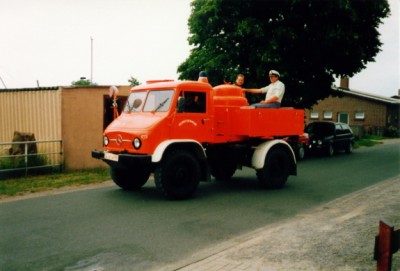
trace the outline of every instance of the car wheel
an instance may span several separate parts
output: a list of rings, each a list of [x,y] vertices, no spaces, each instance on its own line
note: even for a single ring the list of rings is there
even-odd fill
[[[353,146],[352,142],[348,142],[348,144],[345,150],[346,153],[349,154],[353,152]]]
[[[297,150],[297,151],[296,155],[298,160],[300,160],[304,159],[305,155],[305,149],[303,144],[300,144]]]
[[[332,144],[331,143],[328,147],[327,154],[329,156],[333,156],[335,152]]]

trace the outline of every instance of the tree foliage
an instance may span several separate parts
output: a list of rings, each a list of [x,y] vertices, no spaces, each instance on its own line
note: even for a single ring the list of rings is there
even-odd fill
[[[131,87],[132,86],[136,86],[142,84],[134,77],[132,75],[128,81]]]
[[[350,77],[364,69],[367,63],[373,61],[381,45],[377,29],[383,18],[387,17],[390,11],[387,0],[336,0],[332,1],[318,0],[195,0],[191,3],[192,12],[188,23],[191,35],[188,40],[193,47],[190,56],[177,68],[181,79],[196,79],[200,70],[205,70],[212,85],[221,84],[224,80],[233,81],[237,73],[243,73],[246,77],[246,87],[261,87],[269,84],[268,73],[269,69],[277,69],[281,74],[281,80],[286,84],[286,91],[283,103],[287,106],[310,107],[318,100],[334,94],[331,89],[335,77],[343,76]]]
[[[84,78],[86,77],[81,77],[80,80],[76,81],[74,81],[70,84],[73,86],[96,86],[97,84],[92,82],[88,79]]]

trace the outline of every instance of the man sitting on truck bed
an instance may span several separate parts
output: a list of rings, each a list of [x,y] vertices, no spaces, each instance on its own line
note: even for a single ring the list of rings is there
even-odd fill
[[[269,73],[269,77],[271,82],[272,83],[267,86],[263,88],[259,89],[242,89],[245,91],[252,93],[266,93],[266,97],[265,100],[258,102],[260,103],[253,104],[251,105],[257,108],[279,108],[285,91],[285,86],[279,79],[280,75],[278,71],[272,69]]]

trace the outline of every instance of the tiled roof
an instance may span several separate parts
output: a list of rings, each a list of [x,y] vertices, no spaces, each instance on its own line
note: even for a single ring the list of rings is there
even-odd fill
[[[386,103],[391,104],[396,104],[400,105],[400,100],[395,98],[386,97],[378,95],[368,93],[356,90],[350,89],[338,88],[334,88],[334,90],[338,91],[344,94],[353,96],[360,97],[368,99]]]

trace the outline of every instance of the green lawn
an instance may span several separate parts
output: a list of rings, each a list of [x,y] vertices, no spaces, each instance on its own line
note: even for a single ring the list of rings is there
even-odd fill
[[[100,183],[111,179],[110,177],[108,168],[102,168],[98,169],[75,171],[44,175],[32,176],[10,179],[0,180],[0,198],[31,193],[46,191],[68,186],[76,186]]]
[[[363,146],[370,147],[378,144],[382,144],[382,140],[387,139],[386,137],[370,135],[368,135],[363,138],[356,141],[354,146],[355,148]]]

